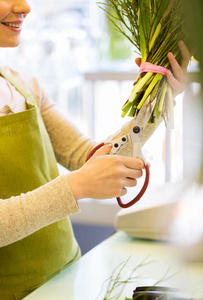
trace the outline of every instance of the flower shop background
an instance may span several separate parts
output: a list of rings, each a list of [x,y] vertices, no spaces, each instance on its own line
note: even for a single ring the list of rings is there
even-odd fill
[[[122,105],[128,97],[138,72],[138,68],[134,61],[137,56],[127,41],[108,23],[104,12],[97,5],[95,0],[61,0],[57,3],[53,0],[29,0],[32,10],[25,22],[21,45],[15,49],[0,49],[0,63],[34,74],[72,122],[85,134],[99,142],[117,130],[130,119],[120,117]],[[162,124],[150,140],[146,144],[143,149],[144,155],[151,165],[151,176],[150,187],[160,187],[167,182],[177,183],[184,179],[190,180],[195,177],[200,160],[202,131],[197,129],[202,128],[202,111],[192,103],[199,91],[199,84],[195,74],[198,70],[198,65],[194,60],[188,68],[189,74],[185,93],[176,97],[175,118],[175,129],[171,130]],[[91,199],[84,199],[81,203],[82,213],[72,218],[76,234],[83,245],[83,254],[114,231],[114,218],[119,209],[115,201],[111,199],[102,202]],[[83,236],[93,237],[85,242]],[[60,173],[68,172],[59,166]],[[135,191],[129,191],[130,196]]]

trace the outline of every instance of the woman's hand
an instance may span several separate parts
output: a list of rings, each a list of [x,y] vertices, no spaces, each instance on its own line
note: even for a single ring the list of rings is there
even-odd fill
[[[182,55],[182,61],[180,66],[177,61],[171,52],[169,54],[168,52],[168,57],[173,73],[173,75],[169,70],[166,75],[168,82],[170,85],[172,89],[173,95],[174,97],[183,92],[185,88],[186,79],[187,69],[191,56],[188,49],[187,48],[183,41],[179,41],[178,44],[180,50]]]
[[[84,198],[105,199],[122,196],[127,193],[126,187],[134,187],[137,183],[136,179],[142,177],[142,169],[144,168],[144,164],[142,160],[137,158],[133,158],[115,155],[109,155],[111,150],[112,146],[105,146],[100,149],[84,164],[82,168],[76,171],[67,174],[67,178],[73,194],[76,200]]]
[[[173,96],[176,97],[176,96],[184,91],[184,89],[186,81],[187,68],[191,57],[190,53],[183,41],[179,41],[178,44],[180,50],[182,55],[182,61],[180,66],[177,61],[171,52],[168,53],[168,59],[170,63],[172,70],[172,72],[169,70],[166,75],[168,82],[172,88]],[[141,63],[141,58],[136,58],[135,62],[139,67]]]

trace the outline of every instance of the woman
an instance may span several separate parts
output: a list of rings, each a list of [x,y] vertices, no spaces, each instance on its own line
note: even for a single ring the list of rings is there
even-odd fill
[[[137,178],[142,176],[143,162],[139,159],[120,156],[109,156],[110,146],[104,147],[97,151],[93,157],[84,165],[86,158],[94,143],[83,136],[67,120],[39,85],[35,78],[12,70],[5,66],[0,68],[0,152],[1,162],[0,187],[0,299],[8,300],[13,299],[21,299],[79,258],[80,251],[73,234],[70,222],[67,216],[79,212],[77,200],[88,197],[102,199],[126,195],[126,187],[135,187]],[[30,13],[30,7],[26,0],[0,0],[0,47],[16,47],[20,42],[20,34],[25,17]],[[181,68],[169,53],[169,59],[174,72],[174,76],[169,72],[167,77],[175,95],[183,90],[185,79],[185,74],[190,54],[184,44],[180,43],[180,47],[183,57],[183,63]],[[68,175],[59,176],[57,166],[57,161],[71,171]]]

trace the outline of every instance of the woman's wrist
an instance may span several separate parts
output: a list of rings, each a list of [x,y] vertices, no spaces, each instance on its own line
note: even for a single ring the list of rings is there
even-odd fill
[[[67,174],[66,177],[68,181],[70,188],[74,197],[76,201],[81,199],[86,198],[86,187],[84,183],[84,180],[81,180],[80,172],[78,169],[77,171],[73,171]]]

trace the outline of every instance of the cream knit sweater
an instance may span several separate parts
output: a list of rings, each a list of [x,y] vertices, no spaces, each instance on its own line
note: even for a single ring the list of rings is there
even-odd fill
[[[0,247],[4,247],[29,235],[43,227],[62,219],[66,217],[79,212],[79,208],[77,202],[74,198],[65,174],[58,177],[54,180],[42,186],[37,189],[24,194],[6,199],[0,199]],[[34,97],[39,108],[53,147],[58,162],[69,170],[75,170],[79,168],[83,165],[88,154],[94,143],[82,135],[67,119],[54,103],[39,85],[35,78],[21,73],[16,72],[4,66],[4,70],[10,75],[14,76],[27,90]],[[12,85],[13,103],[12,109],[15,113],[15,106],[18,107],[18,102],[22,103],[23,97]],[[145,130],[142,136],[142,143],[144,143],[147,139],[155,130],[154,126],[148,125]],[[127,127],[115,134],[116,138],[124,133]],[[1,101],[0,106],[1,109]]]

